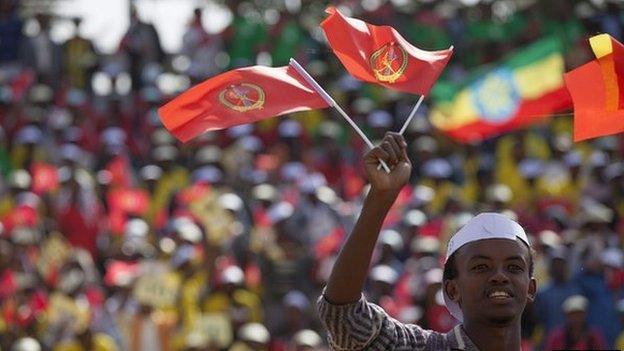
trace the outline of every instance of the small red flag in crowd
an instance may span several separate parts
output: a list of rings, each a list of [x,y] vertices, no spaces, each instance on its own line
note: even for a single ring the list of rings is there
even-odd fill
[[[329,15],[321,24],[332,49],[349,73],[358,79],[369,82],[380,84],[388,88],[403,92],[426,95],[436,81],[452,55],[453,48],[437,51],[426,51],[413,46],[398,33],[392,26],[375,26],[360,20],[345,16],[336,9],[330,6],[326,11]]]
[[[186,91],[159,109],[160,118],[167,129],[184,143],[207,131],[222,129],[242,124],[246,124],[284,114],[307,110],[330,107],[326,101],[305,81],[295,69],[290,66],[278,67],[253,66],[229,71],[209,79]]]
[[[32,167],[33,180],[32,185],[32,191],[37,194],[42,194],[48,192],[57,190],[59,186],[59,180],[58,171],[56,167],[52,165],[46,163],[40,162],[35,162]]]
[[[579,141],[596,137],[618,133],[624,131],[624,46],[619,42],[607,34],[601,34],[590,38],[590,44],[596,59],[565,74],[565,82],[573,101],[574,109],[574,141]]]
[[[108,197],[109,208],[113,211],[119,211],[126,213],[137,215],[145,214],[149,207],[149,193],[143,189],[121,188],[114,189],[109,192]]]

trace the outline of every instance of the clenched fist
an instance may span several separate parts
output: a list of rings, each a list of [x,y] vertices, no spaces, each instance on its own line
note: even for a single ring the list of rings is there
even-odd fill
[[[411,172],[412,166],[407,156],[406,150],[407,144],[400,133],[387,132],[381,144],[367,152],[364,157],[366,173],[371,184],[371,190],[383,192],[398,192],[408,182]],[[390,168],[392,172],[388,173],[382,169],[378,170],[379,160],[383,160]]]

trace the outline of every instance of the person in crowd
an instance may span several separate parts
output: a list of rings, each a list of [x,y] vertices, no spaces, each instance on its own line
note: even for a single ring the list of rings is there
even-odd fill
[[[129,60],[130,72],[132,83],[132,87],[134,91],[140,91],[144,87],[143,73],[148,64],[162,62],[164,58],[164,51],[161,45],[160,38],[153,24],[145,22],[139,17],[138,11],[135,6],[131,6],[130,13],[130,26],[120,42],[120,50],[126,54]]]
[[[581,295],[572,295],[565,300],[562,305],[562,309],[565,314],[565,320],[564,325],[553,330],[548,336],[545,347],[546,350],[570,349],[585,350],[607,349],[608,347],[605,337],[598,329],[591,327],[587,324],[586,313],[588,305],[588,299]]]
[[[82,18],[77,17],[73,19],[75,30],[74,36],[65,42],[62,47],[63,53],[63,74],[71,87],[81,90],[90,90],[92,86],[92,77],[98,65],[98,56],[92,43],[89,39],[85,38],[80,34]]]
[[[36,72],[38,81],[49,86],[57,87],[62,67],[61,57],[62,58],[60,46],[53,41],[51,37],[51,23],[52,19],[49,14],[41,13],[35,16],[40,29],[32,37],[28,37],[23,43],[20,61],[30,67]]]
[[[23,22],[19,17],[17,11],[17,1],[9,0],[0,1],[0,64],[13,62],[13,61],[17,60],[21,43],[23,39],[22,26],[23,28]]]
[[[210,34],[204,29],[202,19],[202,8],[195,8],[192,19],[182,38],[182,45],[181,54],[185,55],[191,62],[186,72],[193,83],[198,83],[205,79],[218,73],[219,67],[217,64],[217,55],[222,52],[223,45],[221,36],[217,34]]]
[[[564,301],[571,296],[579,293],[579,288],[574,281],[569,278],[569,262],[564,247],[558,247],[550,253],[550,263],[549,267],[550,283],[538,290],[534,307],[536,314],[538,324],[543,328],[544,335],[548,335],[552,329],[562,324],[565,319],[565,315],[561,307]]]

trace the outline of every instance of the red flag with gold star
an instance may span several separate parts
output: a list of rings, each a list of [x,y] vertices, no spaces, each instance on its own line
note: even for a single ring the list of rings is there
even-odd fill
[[[209,79],[189,89],[159,109],[160,118],[166,128],[184,143],[205,132],[250,123],[280,115],[307,110],[330,107],[328,103],[315,91],[295,69],[290,66],[278,67],[253,66],[229,71]]]
[[[427,95],[433,85],[450,59],[453,51],[452,47],[446,50],[434,51],[426,51],[413,46],[398,33],[392,26],[376,26],[363,21],[345,16],[335,8],[331,7],[326,10],[329,15],[321,24],[331,48],[350,74],[356,78],[367,82],[376,83],[394,90],[423,95]]]

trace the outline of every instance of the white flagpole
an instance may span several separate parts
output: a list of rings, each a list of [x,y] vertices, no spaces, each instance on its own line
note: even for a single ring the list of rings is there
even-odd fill
[[[421,95],[415,106],[410,113],[407,119],[404,123],[399,132],[402,135],[405,131],[413,118],[415,115],[419,107],[424,99],[424,95]],[[380,169],[379,165],[376,169]]]
[[[400,130],[398,133],[402,135],[405,131],[413,118],[415,116],[418,109],[424,99],[424,95],[421,95],[415,106],[410,113],[410,114]]]
[[[373,144],[357,125],[335,101],[305,70],[295,59],[291,58],[290,61],[290,65],[298,71],[303,77],[321,96],[330,106],[334,108],[340,113],[362,138],[366,143],[370,149],[374,148]],[[390,173],[390,170],[386,163],[383,160],[379,159],[381,165],[387,173]]]
[[[426,95],[421,95],[415,106],[410,113],[410,114],[402,127],[399,132],[399,134],[403,134],[407,128],[409,124],[415,115],[419,107],[423,101],[425,96]],[[448,49],[453,50],[454,46],[452,46]]]

